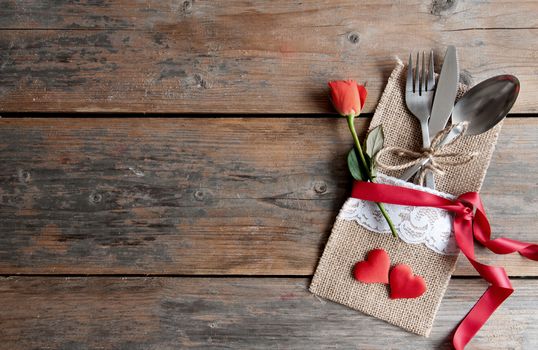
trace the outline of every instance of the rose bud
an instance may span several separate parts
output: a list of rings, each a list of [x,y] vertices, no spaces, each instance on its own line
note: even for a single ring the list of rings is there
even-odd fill
[[[354,117],[359,115],[366,99],[367,91],[364,86],[357,84],[357,82],[353,80],[345,80],[340,81],[332,81],[328,83],[330,89],[332,103],[340,115],[345,116],[352,116]]]

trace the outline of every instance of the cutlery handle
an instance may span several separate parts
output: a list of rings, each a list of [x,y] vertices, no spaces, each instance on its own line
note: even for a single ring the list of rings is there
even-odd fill
[[[425,186],[432,189],[435,189],[435,184],[434,175],[431,171],[427,171],[425,175]],[[428,161],[424,162],[427,163],[427,162]]]
[[[407,169],[400,177],[401,180],[407,181],[418,172],[423,165],[427,164],[429,160],[425,159],[420,163],[413,166]],[[462,133],[463,129],[460,127],[454,127],[446,137],[441,141],[440,146],[444,146],[450,142]],[[430,173],[433,178],[433,173],[429,172],[426,174],[426,178]]]
[[[422,137],[423,143],[423,147],[425,148],[430,147],[430,137],[429,132],[428,121],[426,120],[422,122],[421,123]],[[425,175],[425,186],[432,189],[436,189],[435,188],[434,174],[432,172],[428,171]]]
[[[420,168],[428,162],[428,160],[423,160],[422,162],[411,167],[406,170],[399,178],[405,181],[409,181],[420,169]]]

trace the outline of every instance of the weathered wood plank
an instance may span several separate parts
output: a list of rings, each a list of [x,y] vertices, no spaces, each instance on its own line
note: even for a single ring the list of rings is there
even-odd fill
[[[176,349],[197,348],[258,349],[276,348],[295,349],[339,348],[386,349],[388,339],[394,349],[450,349],[450,334],[452,330],[486,288],[486,284],[477,280],[452,280],[442,303],[430,338],[423,338],[343,306],[317,298],[307,291],[308,279],[262,278],[67,278],[33,278],[15,277],[0,279],[0,317],[2,346],[9,349],[54,348]],[[538,305],[535,291],[538,287],[538,280],[514,281],[516,292],[497,312],[469,345],[468,349],[531,349],[538,341]]]
[[[345,155],[351,145],[349,133],[343,119],[258,118],[172,119],[0,119],[0,273],[181,274],[227,274],[312,275],[336,215],[349,192],[351,181],[346,168]],[[494,232],[516,239],[536,241],[535,227],[538,190],[536,181],[538,118],[510,118],[506,122],[483,189],[484,202],[489,212]],[[538,266],[518,256],[492,256],[479,249],[479,258],[495,263],[503,263],[511,275],[538,275]],[[468,263],[461,258],[456,274],[475,274]],[[361,118],[360,129],[364,130],[369,120]]]
[[[264,1],[227,0],[223,1],[159,0],[137,1],[116,0],[106,1],[60,1],[0,0],[0,111],[98,111],[151,112],[322,113],[330,111],[326,96],[326,82],[331,79],[352,78],[367,82],[370,93],[365,109],[372,112],[394,62],[394,56],[406,57],[412,48],[434,49],[440,62],[446,44],[457,44],[460,53],[463,81],[476,82],[496,74],[511,73],[519,76],[523,87],[513,112],[531,113],[538,111],[535,97],[538,92],[535,49],[538,45],[538,1],[493,0],[445,1],[433,0],[406,2],[391,0],[362,1],[344,0],[321,2],[317,0],[290,1],[286,0]]]

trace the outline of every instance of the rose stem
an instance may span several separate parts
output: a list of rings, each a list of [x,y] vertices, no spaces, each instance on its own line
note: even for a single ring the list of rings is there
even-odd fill
[[[372,176],[363,153],[355,128],[354,123],[354,116],[350,114],[347,118],[348,126],[350,130],[354,140],[355,145],[358,151],[361,162],[363,166],[367,173],[368,178],[371,182],[375,182]],[[393,237],[398,238],[398,235],[394,226],[383,204],[383,203],[376,202],[379,209],[386,220],[392,233]]]

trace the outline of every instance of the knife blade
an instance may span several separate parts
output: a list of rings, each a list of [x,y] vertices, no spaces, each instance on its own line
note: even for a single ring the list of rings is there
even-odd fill
[[[429,122],[429,128],[430,138],[433,138],[437,133],[445,128],[453,108],[458,89],[459,75],[459,71],[456,47],[451,45],[447,47],[440,75],[438,80]]]

